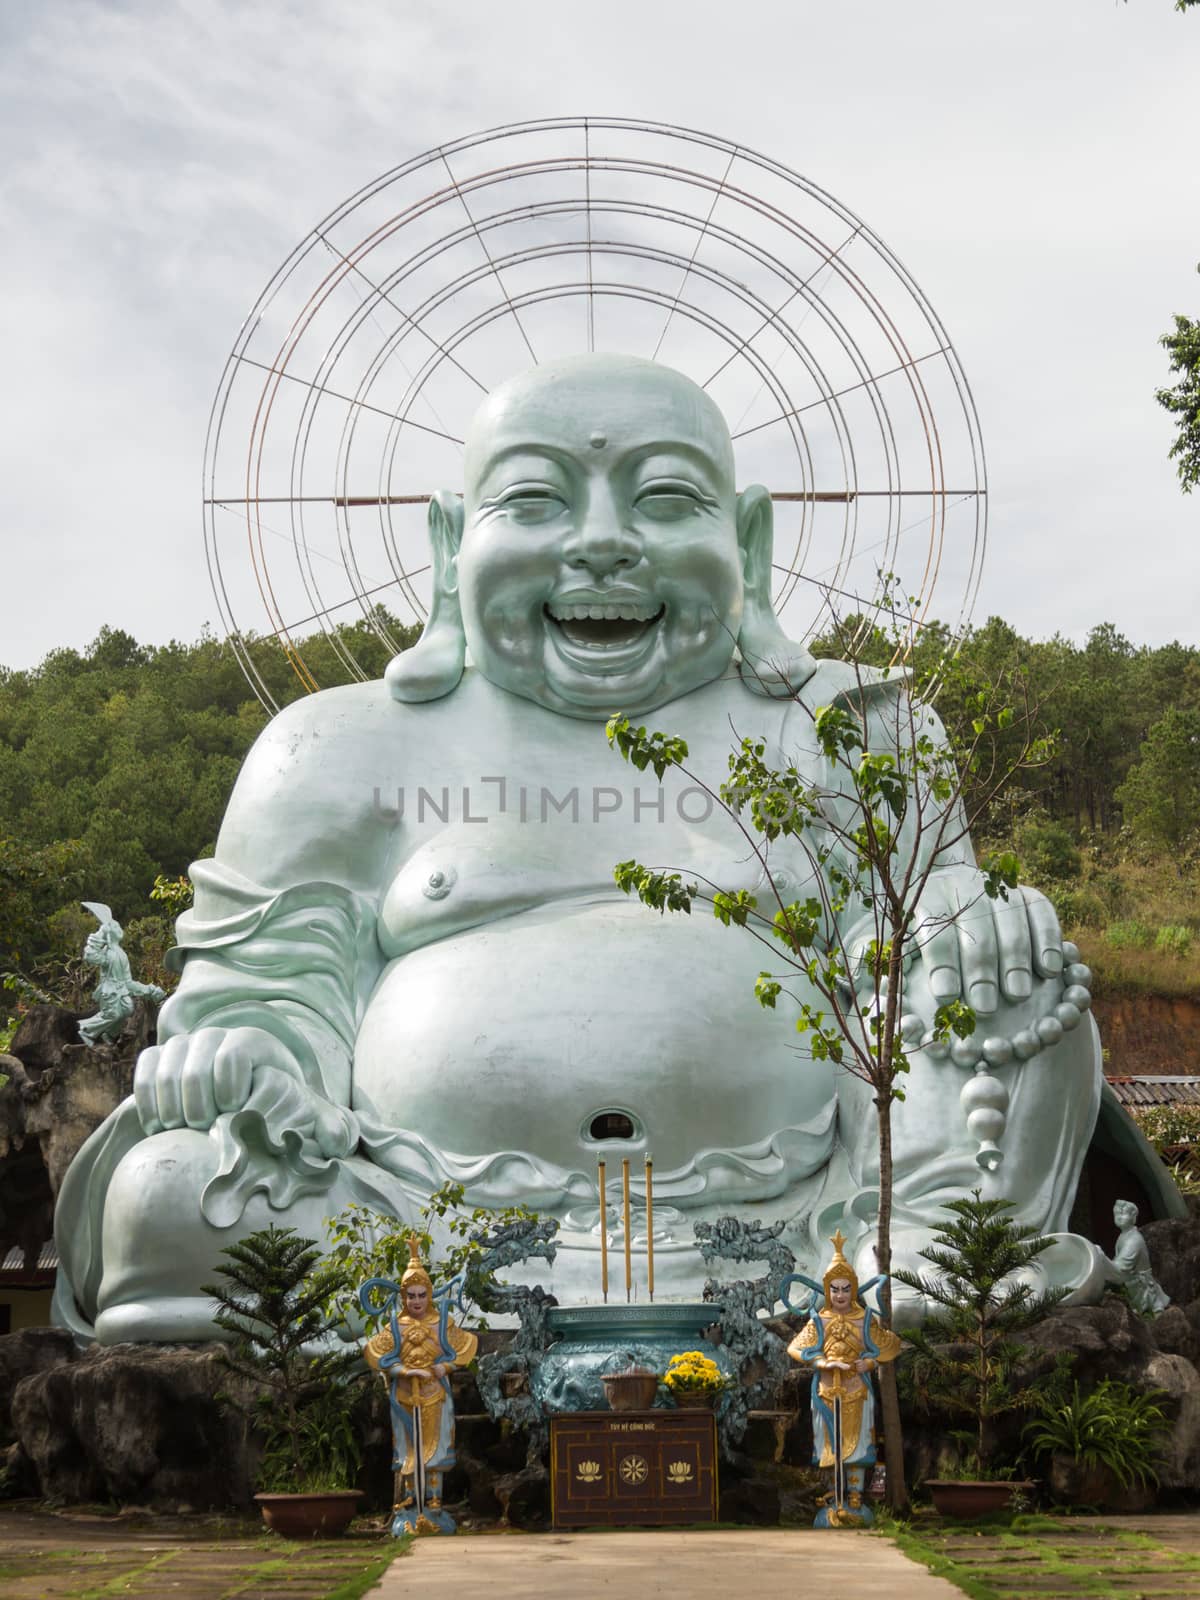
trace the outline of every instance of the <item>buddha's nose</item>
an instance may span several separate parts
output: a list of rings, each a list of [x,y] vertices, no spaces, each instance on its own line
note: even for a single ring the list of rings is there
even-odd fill
[[[636,532],[624,526],[617,506],[609,494],[593,494],[582,517],[563,543],[563,558],[567,566],[590,571],[594,576],[601,577],[635,566],[641,558],[642,550],[641,541]]]

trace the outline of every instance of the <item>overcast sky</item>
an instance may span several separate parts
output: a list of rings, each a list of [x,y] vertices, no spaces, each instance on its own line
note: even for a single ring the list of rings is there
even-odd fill
[[[1137,642],[1197,641],[1199,493],[1183,497],[1168,458],[1172,423],[1153,398],[1168,374],[1157,340],[1175,311],[1200,315],[1200,169],[1193,132],[1200,87],[1200,12],[1176,15],[1169,0],[1013,0],[987,5],[960,0],[609,0],[585,5],[565,0],[290,0],[4,0],[0,5],[0,145],[5,287],[0,303],[7,373],[0,522],[4,603],[0,663],[28,667],[57,645],[85,645],[105,622],[151,642],[192,637],[217,616],[204,566],[199,479],[209,405],[238,328],[277,265],[327,212],[373,177],[430,147],[492,125],[542,116],[609,114],[688,124],[766,152],[831,192],[874,228],[913,273],[947,328],[973,386],[989,460],[992,525],[976,619],[997,611],[1028,634],[1082,636],[1107,619]]]

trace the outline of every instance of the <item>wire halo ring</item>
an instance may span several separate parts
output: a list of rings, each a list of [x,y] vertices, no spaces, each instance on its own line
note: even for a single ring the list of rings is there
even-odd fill
[[[249,641],[265,632],[279,640],[305,689],[370,677],[337,624],[355,612],[390,651],[398,644],[379,601],[423,619],[428,568],[419,521],[431,488],[447,481],[471,411],[489,387],[544,355],[603,348],[625,350],[657,334],[651,353],[710,387],[729,418],[739,452],[770,463],[779,520],[776,602],[797,637],[820,625],[824,588],[851,595],[868,627],[883,603],[880,582],[859,588],[864,557],[885,574],[911,549],[914,529],[926,536],[911,626],[926,622],[948,549],[961,587],[953,629],[969,621],[986,550],[986,466],[971,389],[944,328],[906,268],[854,212],[777,161],[708,133],[633,119],[568,117],[510,124],[445,144],[383,174],[330,213],[286,258],[251,311],[227,360],[211,412],[204,461],[205,554],[223,627],[255,692],[270,711],[278,704],[254,662]],[[321,686],[305,657],[303,629],[314,624],[329,643]],[[272,569],[270,538],[291,545],[291,563]],[[815,586],[813,613],[797,623],[801,585]]]

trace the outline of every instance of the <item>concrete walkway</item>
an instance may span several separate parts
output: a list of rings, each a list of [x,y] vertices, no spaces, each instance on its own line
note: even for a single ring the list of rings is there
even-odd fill
[[[525,1535],[505,1534],[418,1539],[410,1555],[392,1565],[371,1597],[381,1600],[440,1600],[469,1595],[491,1600],[646,1600],[660,1596],[691,1600],[725,1600],[749,1594],[836,1594],[839,1600],[964,1600],[960,1590],[905,1558],[889,1541],[846,1530],[731,1529],[686,1531],[662,1530]]]

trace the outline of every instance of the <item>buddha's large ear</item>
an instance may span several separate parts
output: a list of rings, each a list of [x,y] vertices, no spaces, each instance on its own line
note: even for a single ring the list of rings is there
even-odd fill
[[[394,657],[383,675],[392,696],[403,702],[421,702],[437,699],[451,692],[461,680],[465,659],[465,640],[458,592],[457,561],[464,520],[463,500],[453,493],[441,491],[432,496],[429,504],[428,529],[433,568],[433,594],[430,612],[418,643]]]
[[[802,645],[786,637],[771,601],[773,542],[773,514],[769,492],[760,485],[752,485],[739,495],[737,507],[737,532],[743,560],[744,604],[742,625],[737,642],[741,658],[740,675],[747,688],[766,697],[785,698],[796,692],[816,670],[816,662]]]

